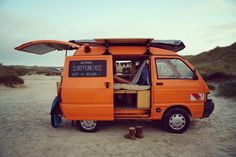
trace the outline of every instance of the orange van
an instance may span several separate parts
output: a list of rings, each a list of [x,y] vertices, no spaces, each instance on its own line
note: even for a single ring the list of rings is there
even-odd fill
[[[208,117],[214,111],[214,104],[210,98],[209,94],[209,90],[205,82],[197,70],[184,58],[178,55],[177,52],[185,48],[183,42],[179,40],[130,39],[96,39],[94,40],[72,40],[68,42],[49,40],[41,40],[29,42],[17,47],[16,50],[37,54],[44,54],[56,50],[66,50],[66,54],[63,73],[61,77],[61,81],[58,85],[58,94],[53,102],[51,110],[51,123],[53,127],[59,127],[62,121],[62,117],[68,120],[76,121],[78,126],[82,131],[89,132],[97,131],[102,121],[125,120],[161,120],[165,129],[170,132],[177,133],[183,133],[189,127],[190,117],[195,118],[201,118]],[[73,56],[67,56],[67,50],[74,50]]]

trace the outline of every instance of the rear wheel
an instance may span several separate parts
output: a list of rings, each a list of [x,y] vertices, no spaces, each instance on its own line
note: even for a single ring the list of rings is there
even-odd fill
[[[80,130],[84,132],[96,132],[98,129],[100,125],[100,122],[99,121],[89,120],[80,120],[82,121],[77,121],[77,125]]]
[[[170,132],[175,133],[181,133],[185,132],[188,128],[189,127],[190,119],[189,114],[184,110],[180,108],[173,108],[168,111],[167,112],[164,116],[163,123],[164,129],[165,129]]]

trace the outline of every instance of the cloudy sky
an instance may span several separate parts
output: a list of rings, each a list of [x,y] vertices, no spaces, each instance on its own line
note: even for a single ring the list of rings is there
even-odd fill
[[[147,0],[96,0],[85,1],[79,0],[49,0],[40,0],[36,1],[30,0],[0,0],[0,63],[11,65],[24,65],[63,66],[64,54],[61,52],[53,52],[42,56],[15,51],[14,47],[29,41],[43,39],[52,39],[66,41],[73,39],[113,38],[126,38],[130,37],[164,39],[181,39],[187,47],[178,54],[185,55],[196,54],[213,48],[217,46],[226,46],[236,42],[236,0],[175,0],[171,1]]]

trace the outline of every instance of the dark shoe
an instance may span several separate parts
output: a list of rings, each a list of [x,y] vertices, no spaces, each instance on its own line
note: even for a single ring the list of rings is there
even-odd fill
[[[144,137],[143,132],[143,126],[136,126],[136,132],[135,136],[139,138],[143,138]]]
[[[129,129],[129,133],[124,135],[125,138],[135,140],[136,129],[134,127],[130,127]]]

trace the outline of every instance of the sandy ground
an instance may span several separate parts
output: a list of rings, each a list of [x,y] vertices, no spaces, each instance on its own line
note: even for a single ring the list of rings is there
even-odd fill
[[[71,128],[71,121],[64,121],[62,127],[57,129],[51,127],[50,122],[50,117],[49,112],[52,100],[56,94],[56,87],[55,82],[59,80],[59,77],[37,76],[25,76],[25,86],[13,89],[0,86],[0,157],[39,156],[92,156],[137,156],[147,156],[166,156],[170,157],[179,156],[189,157],[194,156],[204,156],[208,157],[223,156],[236,156],[236,102],[232,100],[214,97],[216,107],[214,112],[209,119],[198,119],[192,120],[188,131],[183,134],[173,134],[163,131],[157,122],[120,121],[105,123],[103,127],[97,133],[84,133],[75,128]],[[134,126],[141,123],[144,127],[144,131],[145,137],[134,141],[123,138],[129,126]]]

